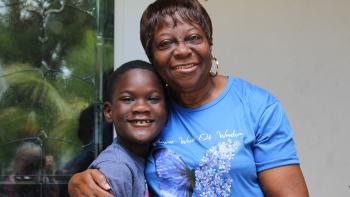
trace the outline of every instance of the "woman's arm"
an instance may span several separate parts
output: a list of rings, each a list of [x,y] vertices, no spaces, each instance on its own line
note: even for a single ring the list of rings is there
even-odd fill
[[[286,166],[278,167],[262,171],[258,175],[259,181],[265,195],[269,197],[307,197],[309,196],[306,184],[301,170],[299,165],[288,165]]]
[[[78,173],[72,176],[68,184],[68,191],[71,197],[87,197],[91,196],[98,197],[114,197],[107,191],[111,188],[110,187],[102,173],[95,169],[88,169],[80,173]]]

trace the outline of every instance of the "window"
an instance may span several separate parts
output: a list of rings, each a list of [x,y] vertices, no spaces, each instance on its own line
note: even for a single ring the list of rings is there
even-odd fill
[[[67,182],[72,174],[84,170],[90,163],[101,149],[111,143],[112,137],[112,126],[104,123],[101,111],[104,98],[104,88],[106,77],[113,68],[113,40],[114,0],[0,0],[0,197],[5,196],[67,196]]]

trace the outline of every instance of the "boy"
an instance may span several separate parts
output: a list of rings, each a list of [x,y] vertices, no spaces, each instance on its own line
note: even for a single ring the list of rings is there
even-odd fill
[[[106,121],[114,124],[117,135],[116,140],[102,152],[93,162],[90,167],[99,169],[106,177],[111,187],[111,193],[116,196],[127,196],[140,197],[148,194],[144,173],[145,158],[147,155],[152,141],[159,133],[165,124],[166,120],[166,108],[164,91],[162,83],[151,64],[140,60],[136,60],[124,64],[112,73],[108,81],[107,91],[109,95],[108,100],[104,105],[104,114]]]

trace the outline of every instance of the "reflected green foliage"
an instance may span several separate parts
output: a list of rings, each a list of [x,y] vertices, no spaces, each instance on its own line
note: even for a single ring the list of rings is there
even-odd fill
[[[81,98],[86,98],[86,101],[93,102],[92,97],[94,89],[90,87],[94,86],[94,74],[95,70],[94,63],[94,51],[95,43],[96,39],[95,32],[91,30],[87,30],[82,36],[83,39],[81,44],[75,46],[68,50],[67,54],[65,58],[65,64],[66,68],[72,72],[70,76],[64,76],[64,73],[60,73],[61,77],[52,82],[55,86],[64,96],[67,99],[73,100]]]
[[[54,156],[57,169],[80,151],[82,145],[77,136],[76,132],[79,113],[90,104],[94,102],[95,96],[95,69],[96,22],[95,13],[96,1],[90,0],[67,0],[63,1],[55,0],[0,0],[0,149],[0,174],[5,175],[9,170],[15,149],[21,141],[32,140],[41,145],[45,154]],[[113,66],[113,39],[104,41],[104,61],[106,66],[105,70]],[[50,10],[57,10],[57,12],[50,12]]]
[[[2,95],[0,103],[0,129],[1,133],[0,140],[0,144],[6,144],[15,140],[39,136],[44,141],[50,138],[56,140],[51,140],[47,145],[48,154],[55,155],[57,151],[64,150],[71,154],[75,152],[79,151],[78,141],[75,134],[77,116],[81,109],[88,104],[86,100],[82,98],[70,99],[65,99],[52,84],[45,79],[40,71],[33,71],[29,72],[29,66],[21,65],[13,65],[9,68],[15,68],[16,72],[12,71],[11,73],[16,73],[7,76],[6,79],[8,86]],[[1,159],[6,159],[12,155],[6,154],[6,151],[2,151]],[[69,157],[73,155],[60,155],[60,157]],[[48,136],[40,136],[43,131]],[[68,142],[65,144],[61,143],[62,140]]]

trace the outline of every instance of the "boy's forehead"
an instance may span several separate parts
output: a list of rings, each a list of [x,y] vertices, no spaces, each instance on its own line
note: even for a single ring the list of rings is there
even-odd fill
[[[119,80],[114,83],[114,88],[116,88],[121,87],[118,85],[125,86],[131,86],[136,83],[143,84],[147,81],[154,81],[156,85],[160,83],[160,81],[156,74],[152,71],[147,69],[141,68],[134,68],[129,70],[128,70],[121,74],[119,78]]]
[[[134,80],[136,78],[154,78],[156,79],[157,77],[154,72],[148,69],[144,68],[135,68],[125,71],[122,75],[121,73],[121,78],[124,78],[124,80]]]

